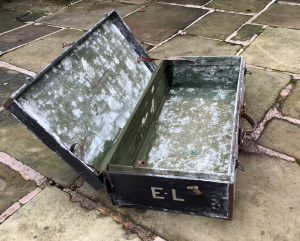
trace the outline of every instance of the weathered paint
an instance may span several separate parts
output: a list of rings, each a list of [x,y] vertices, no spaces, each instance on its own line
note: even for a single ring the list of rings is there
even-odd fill
[[[243,98],[243,77],[245,64],[242,57],[191,57],[196,63],[191,65],[181,61],[164,61],[149,81],[154,64],[148,63],[138,63],[135,58],[148,55],[140,45],[116,13],[112,12],[108,18],[99,23],[52,63],[26,84],[11,97],[12,102],[8,109],[58,155],[77,171],[85,180],[97,190],[102,189],[101,180],[105,177],[109,187],[108,191],[113,200],[118,204],[159,210],[179,212],[225,218],[230,218],[232,211],[232,186],[235,181],[235,161],[237,157],[237,132],[240,120],[239,108]],[[220,124],[226,127],[227,134],[231,135],[226,143],[227,154],[231,156],[212,160],[220,167],[201,169],[195,168],[195,163],[190,164],[193,168],[188,170],[181,167],[164,169],[160,167],[152,168],[135,168],[137,160],[146,160],[160,132],[156,121],[162,121],[164,114],[166,119],[179,121],[169,131],[185,123],[191,115],[179,117],[180,109],[175,104],[191,106],[183,108],[189,111],[199,108],[206,109],[208,105],[196,106],[207,93],[206,100],[213,100],[208,116],[212,115],[212,123],[215,119],[214,113],[220,114],[221,105],[216,110],[214,104],[222,104],[231,111],[225,113],[225,122]],[[68,151],[69,146],[77,141],[84,141],[86,148],[86,159],[104,171],[108,165],[109,170],[97,177],[76,157]],[[161,110],[164,103],[175,110]],[[188,146],[199,151],[193,158],[204,153],[197,147]],[[218,137],[223,138],[223,130],[221,129]],[[198,124],[195,120],[185,124]],[[175,114],[170,119],[167,114]]]

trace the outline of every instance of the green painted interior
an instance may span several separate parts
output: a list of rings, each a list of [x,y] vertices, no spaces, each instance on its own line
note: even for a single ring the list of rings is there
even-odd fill
[[[211,160],[216,163],[211,167],[209,171],[202,170],[203,174],[213,174],[226,175],[229,168],[231,147],[232,143],[234,123],[234,113],[236,101],[236,95],[240,71],[241,57],[190,57],[197,62],[195,65],[180,61],[164,61],[158,68],[153,75],[147,88],[134,112],[133,117],[123,131],[110,156],[110,160],[106,160],[111,170],[130,172],[140,172],[147,173],[158,172],[162,174],[171,172],[177,175],[183,175],[183,172],[190,172],[193,168],[188,169],[184,166],[178,167],[171,167],[145,168],[134,168],[138,160],[149,161],[149,153],[159,133],[158,132],[160,126],[159,119],[164,104],[173,96],[187,90],[193,90],[193,94],[187,96],[183,102],[188,102],[192,106],[195,102],[193,98],[206,98],[208,101],[202,109],[196,110],[195,116],[190,115],[189,110],[190,107],[183,106],[182,112],[182,115],[187,114],[187,117],[196,118],[200,111],[205,112],[205,108],[210,104],[214,106],[218,104],[218,121],[204,131],[205,138],[206,142],[210,137],[209,130],[213,133],[219,131],[224,131],[223,126],[225,120],[227,127],[227,135],[221,137],[226,144],[227,151],[225,156],[218,156],[221,160]],[[212,148],[218,144],[218,136],[215,135],[210,147]],[[216,100],[218,92],[224,95],[223,100]],[[188,142],[191,132],[186,128],[187,135],[185,142]],[[212,117],[208,115],[205,123],[208,123]],[[173,128],[172,123],[168,123],[165,127]],[[187,152],[191,150],[188,148],[186,153],[179,153],[190,157]],[[170,136],[166,141],[172,140],[172,132]],[[190,141],[198,137],[196,136],[191,136]],[[154,109],[152,109],[152,101],[154,101]],[[162,162],[168,163],[167,159]],[[193,173],[197,176],[199,173]]]

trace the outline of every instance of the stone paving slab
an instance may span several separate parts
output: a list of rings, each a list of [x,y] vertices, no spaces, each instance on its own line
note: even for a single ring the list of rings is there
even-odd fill
[[[284,74],[275,72],[271,72],[255,68],[247,67],[247,70],[251,71],[253,75],[246,75],[244,101],[246,104],[246,112],[252,116],[256,120],[258,124],[264,119],[265,115],[269,110],[275,104],[279,94],[282,89],[287,86],[292,76]],[[250,129],[250,126],[243,118],[242,123],[242,127]]]
[[[300,119],[300,87],[299,83],[296,85],[294,90],[292,90],[292,93],[283,104],[282,107],[282,114],[288,116]]]
[[[38,21],[36,21],[42,23],[51,24],[57,26],[67,27],[79,29],[88,30],[91,28],[103,18],[105,13],[108,13],[114,9],[115,9],[121,17],[133,11],[139,7],[138,5],[126,4],[122,4],[106,2],[87,1],[83,1],[72,5],[72,8],[65,8],[61,10]]]
[[[34,40],[41,37],[59,30],[60,28],[38,25],[31,25],[21,28],[17,29],[2,35],[0,35],[0,51],[4,51],[3,52],[21,45],[25,44]]]
[[[215,12],[213,12],[202,19],[186,30],[187,33],[193,35],[219,39],[224,40],[228,37],[235,31],[243,24],[248,20],[249,20],[251,16],[241,15],[229,13]]]
[[[299,43],[300,37],[300,31],[290,29],[282,28],[273,28],[269,27],[261,34],[251,44],[242,54],[246,59],[247,64],[265,67],[277,70],[286,71],[294,73],[300,73],[300,55],[295,53],[300,53],[300,47]]]
[[[79,39],[84,33],[83,31],[69,30],[67,29],[46,37],[42,40],[38,40],[34,42],[20,48],[12,52],[6,54],[0,57],[0,61],[3,61],[28,70],[35,72],[39,72],[44,68],[63,52],[67,49],[62,47],[62,43],[71,43]]]
[[[28,78],[32,78],[29,76],[19,72],[0,67],[0,87],[1,85],[0,92],[0,103],[1,107],[2,105],[9,97],[9,96],[24,84]]]
[[[201,16],[208,12],[207,10],[168,5],[164,4],[152,3],[146,9],[145,7],[145,12],[136,12],[123,19],[130,29],[139,41],[153,44],[157,44],[181,30],[186,27]]]
[[[213,0],[212,2],[207,5],[207,7],[212,8],[225,10],[232,11],[253,13],[257,13],[261,11],[270,1],[271,0],[258,0],[260,1],[254,0],[241,0],[237,1],[233,0]]]
[[[25,196],[32,191],[37,187],[36,183],[32,181],[26,181],[21,175],[21,174],[15,171],[8,166],[0,162],[0,214],[2,213],[12,205],[20,199]]]
[[[56,1],[48,0],[39,1],[33,0],[9,0],[7,4],[3,5],[4,8],[28,11],[32,11],[43,12],[52,13],[66,6],[66,4],[69,4],[73,1],[69,0],[54,0]]]
[[[30,77],[24,74],[4,68],[0,68],[0,107],[8,99],[10,95],[23,85],[26,81]],[[9,125],[17,124],[20,122],[15,118],[13,118],[11,114],[7,111],[4,110],[0,112],[0,120],[1,126],[0,128]]]
[[[208,3],[211,0],[155,0],[158,2],[172,3],[181,4],[195,5],[202,6]]]
[[[21,26],[25,24],[23,23],[14,19],[19,18],[29,13],[21,11],[19,11],[5,10],[7,9],[0,8],[0,33],[2,33],[10,30]]]
[[[268,122],[260,137],[257,142],[258,144],[269,148],[287,155],[300,159],[300,151],[299,147],[300,133],[300,125],[293,124],[287,121],[277,119],[273,119]]]
[[[31,13],[23,17],[19,18],[20,21],[26,22],[35,21],[40,18],[44,16],[45,16],[45,14],[40,12],[35,12]]]
[[[291,5],[283,4],[273,4],[264,12],[256,19],[253,21],[256,23],[262,24],[279,27],[291,28],[296,29],[300,29],[300,6]]]
[[[151,57],[158,58],[162,58],[172,56],[218,56],[235,55],[241,47],[241,45],[232,44],[219,41],[211,40],[206,39],[187,35],[183,36],[179,35],[174,38],[153,51],[149,53]]]
[[[7,10],[2,8],[0,8],[0,23],[1,25],[9,21],[11,21],[21,17],[29,13],[22,11]]]
[[[8,21],[10,22],[6,22],[6,23],[1,25],[0,23],[0,34],[13,29],[20,27],[26,24],[22,23],[24,22],[16,21]]]
[[[4,152],[18,160],[24,164],[29,166],[36,171],[37,171],[46,177],[53,180],[63,187],[68,187],[77,179],[78,175],[66,164],[59,158],[46,146],[37,138],[26,129],[27,128],[20,124],[16,124],[14,125],[0,126],[0,151]],[[14,118],[11,115],[10,118]],[[3,111],[0,114],[1,115]]]
[[[237,171],[236,196],[234,206],[234,214],[232,220],[227,220],[193,215],[189,215],[155,211],[139,209],[118,207],[111,205],[107,193],[99,194],[95,192],[89,196],[104,205],[127,216],[135,222],[154,232],[161,237],[168,240],[178,240],[182,241],[199,240],[211,241],[218,240],[228,241],[237,240],[241,241],[258,240],[287,240],[296,241],[300,239],[300,231],[298,225],[300,221],[300,191],[299,184],[300,180],[298,164],[289,162],[264,155],[251,154],[239,152],[239,158],[240,162],[245,168],[245,172]],[[77,189],[80,193],[91,193],[91,189],[84,192],[82,188]]]
[[[256,33],[257,35],[260,29],[261,31],[262,27],[263,26],[257,25],[246,24],[239,30],[236,36],[232,38],[232,40],[247,41],[249,41]]]
[[[123,229],[121,225],[114,222],[112,218],[102,215],[98,211],[94,210],[88,211],[82,208],[79,203],[72,203],[68,194],[54,187],[48,187],[20,209],[0,226],[0,241],[15,240],[41,240],[54,241],[58,240],[71,241],[76,240],[89,241],[93,240],[106,241],[125,241],[129,240],[136,241],[140,240],[137,235]]]

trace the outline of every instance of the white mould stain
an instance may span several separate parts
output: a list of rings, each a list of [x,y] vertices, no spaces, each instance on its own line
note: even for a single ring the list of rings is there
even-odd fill
[[[71,57],[68,57],[62,60],[62,66],[63,66],[65,70],[69,70],[72,69],[72,62],[70,58]]]
[[[151,93],[153,93],[155,89],[154,85],[153,84],[151,91]]]
[[[142,121],[142,125],[144,125],[146,121],[148,116],[148,111],[144,117],[143,117]]]
[[[87,69],[86,62],[82,56],[81,60],[83,67],[85,70]]]
[[[153,113],[154,113],[154,112],[155,108],[154,110],[155,106],[154,99],[152,99],[152,103],[150,112]]]
[[[227,174],[230,161],[231,142],[233,130],[233,124],[236,90],[226,90],[203,88],[171,88],[169,92],[169,96],[166,100],[159,116],[156,128],[156,135],[152,142],[147,161],[153,168],[185,171],[189,172],[208,173],[218,173]],[[188,152],[196,149],[199,153],[193,156],[189,156]]]
[[[135,66],[133,62],[128,58],[126,58],[126,65],[131,71],[135,69]]]
[[[83,43],[78,46],[65,56],[63,60],[47,72],[18,98],[20,103],[39,124],[55,137],[57,141],[67,148],[77,141],[83,141],[85,145],[85,159],[90,165],[100,152],[105,152],[105,145],[107,141],[114,142],[121,129],[123,128],[139,100],[151,77],[151,72],[145,65],[136,61],[138,56],[125,38],[111,21],[107,20],[102,26],[87,37]],[[108,70],[99,84],[93,88],[107,69]],[[60,64],[61,68],[56,68]]]
[[[76,110],[72,110],[73,114],[78,118],[80,117],[83,112],[79,109],[74,109]]]
[[[115,57],[114,60],[115,63],[118,64],[120,63],[118,59]]]

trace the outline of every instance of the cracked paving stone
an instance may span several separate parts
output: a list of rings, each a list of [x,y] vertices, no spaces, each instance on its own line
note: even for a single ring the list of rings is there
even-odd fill
[[[300,0],[282,0],[280,1],[286,2],[299,3],[300,3]]]
[[[258,25],[254,25],[246,24],[238,31],[237,35],[232,38],[232,40],[244,41],[248,41],[256,34],[262,29],[262,26]]]
[[[50,0],[37,1],[35,0],[11,0],[6,4],[2,6],[7,9],[12,9],[30,11],[43,12],[52,13],[64,7],[72,2],[71,0],[54,0],[56,1]]]
[[[0,67],[0,105],[1,107],[4,103],[10,96],[13,93],[23,85],[27,80],[31,78],[31,77],[19,72]],[[0,128],[2,128],[8,125],[18,124],[19,122],[15,117],[14,119],[8,111],[4,110],[0,112],[0,124],[1,122]]]
[[[207,10],[200,9],[194,8],[189,8],[178,6],[168,5],[164,4],[152,3],[146,9],[145,7],[145,12],[136,12],[124,18],[124,20],[130,29],[139,41],[153,44],[157,44],[183,29],[207,12]]]
[[[101,20],[104,16],[105,13],[108,13],[114,9],[115,9],[121,17],[133,11],[139,7],[138,5],[126,4],[113,3],[107,2],[83,1],[78,3],[77,3],[70,8],[65,8],[38,21],[36,21],[42,23],[51,24],[57,26],[67,27],[79,29],[88,30]]]
[[[0,33],[2,33],[13,29],[24,25],[24,23],[16,20],[15,19],[19,18],[29,13],[25,12],[18,11],[8,10],[0,8]]]
[[[28,14],[27,12],[22,11],[8,10],[1,8],[0,9],[0,23],[1,25],[8,22],[9,21],[11,21],[21,17]]]
[[[187,35],[183,36],[178,35],[174,38],[153,51],[149,53],[153,58],[162,58],[172,56],[218,56],[235,55],[241,47],[241,45],[239,45],[212,40]],[[156,62],[159,63],[160,61]]]
[[[149,3],[153,0],[114,0],[112,1],[116,3],[129,4],[134,4],[139,5]]]
[[[158,0],[158,2],[172,3],[181,4],[195,5],[202,6],[208,3],[209,2],[211,1],[209,0]]]
[[[42,40],[38,40],[34,42],[20,48],[12,52],[10,52],[0,57],[0,61],[3,61],[25,69],[35,72],[39,72],[44,68],[63,52],[67,49],[62,47],[62,43],[71,43],[79,39],[84,33],[83,31],[79,31],[66,29],[52,35],[46,37]]]
[[[186,30],[187,33],[193,35],[219,39],[224,40],[228,37],[235,31],[244,23],[248,20],[249,20],[251,16],[240,15],[236,14],[229,13],[213,12],[203,18]]]
[[[26,180],[22,177],[20,173],[12,169],[8,166],[0,162],[0,214],[2,213],[12,205],[35,189],[37,187],[36,183],[32,181]]]
[[[0,35],[0,51],[4,51],[3,52],[21,45],[25,44],[34,40],[41,37],[59,30],[61,28],[49,27],[51,26],[34,25],[30,25],[22,28],[17,29],[2,35]]]
[[[240,1],[232,0],[214,0],[205,7],[207,7],[216,9],[220,9],[230,11],[244,12],[251,13],[257,13],[261,11],[270,1],[271,0],[238,0]]]
[[[213,241],[218,240],[230,241],[235,240],[249,240],[245,237],[240,239],[245,234],[253,240],[260,240],[263,231],[264,240],[300,240],[300,232],[298,226],[300,219],[300,190],[299,186],[300,178],[298,164],[260,154],[252,154],[239,152],[239,158],[240,162],[245,168],[245,172],[237,171],[236,194],[234,205],[234,210],[233,219],[229,221],[227,220],[200,216],[140,209],[120,207],[119,208],[111,204],[108,196],[105,192],[100,194],[95,191],[91,195],[92,189],[87,184],[77,189],[82,195],[90,194],[91,198],[116,212],[119,212],[131,219],[134,222],[153,232],[167,240],[178,240],[182,241],[199,240]]]
[[[45,14],[40,12],[35,12],[31,13],[23,17],[19,18],[20,21],[26,22],[35,21],[40,18],[44,16],[45,16]]]
[[[299,138],[300,140],[300,125],[293,124],[287,121],[278,119],[271,119],[267,124],[260,137],[257,142],[258,144],[279,152],[296,158],[300,159]]]
[[[153,45],[149,45],[144,43],[140,43],[145,50],[148,51],[154,47]]]
[[[12,125],[0,126],[0,151],[6,153],[24,164],[29,166],[36,171],[39,172],[46,177],[53,180],[63,187],[67,187],[77,179],[78,175],[66,164],[59,158],[46,146],[36,137],[30,132],[21,124],[16,124]],[[10,114],[9,119],[15,119]],[[0,112],[0,116],[5,111],[6,113],[6,110]]]
[[[268,25],[278,27],[283,27],[287,28],[300,29],[300,6],[291,5],[283,4],[273,4],[264,12],[256,19],[253,21],[256,23]]]
[[[299,38],[300,40],[300,31],[290,29],[282,28],[275,28],[269,27],[261,34],[251,44],[242,54],[246,59],[246,63],[251,65],[260,66],[282,71],[286,71],[296,73],[300,73],[300,54],[294,54],[300,52]]]
[[[96,210],[86,210],[80,206],[80,203],[74,203],[70,201],[70,196],[66,193],[57,188],[49,186],[36,196],[2,224],[0,225],[0,241],[9,240],[59,240],[70,241],[75,240],[88,241],[92,240],[107,241],[125,241],[129,240],[136,241],[140,240],[137,235],[123,228],[121,224],[117,224],[112,218],[102,215]]]
[[[294,90],[292,90],[292,93],[283,104],[282,107],[282,114],[288,116],[300,119],[300,87],[299,83],[297,83]]]
[[[285,74],[274,72],[267,71],[255,68],[247,67],[247,70],[251,71],[253,75],[246,75],[245,86],[244,101],[246,104],[246,112],[254,118],[258,124],[264,119],[265,115],[269,110],[275,104],[279,94],[282,89],[287,86],[292,76]],[[247,129],[251,129],[251,126],[242,118],[242,127]]]

